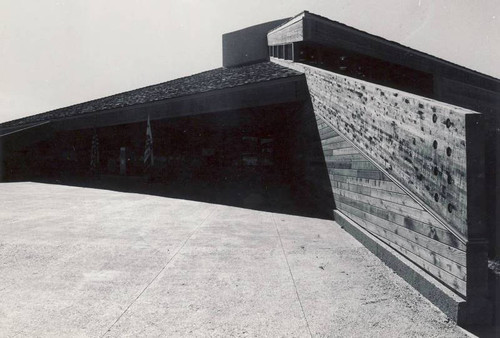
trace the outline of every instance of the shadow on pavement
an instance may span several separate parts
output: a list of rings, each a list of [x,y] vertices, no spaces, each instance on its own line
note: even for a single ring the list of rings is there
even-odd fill
[[[164,178],[154,178],[150,179],[140,176],[131,177],[126,176],[103,175],[98,178],[72,178],[44,179],[32,180],[41,183],[58,184],[65,185],[151,195],[225,205],[257,210],[327,219],[332,219],[331,211],[323,209],[311,200],[302,189],[297,189],[292,185],[270,179],[250,178],[238,181],[214,179],[201,179],[187,178],[168,181]]]

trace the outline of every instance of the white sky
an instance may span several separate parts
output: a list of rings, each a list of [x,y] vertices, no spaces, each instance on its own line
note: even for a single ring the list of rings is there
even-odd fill
[[[0,0],[0,122],[6,121],[161,82],[222,66],[221,34],[264,22],[292,16],[306,10],[467,67],[500,79],[500,1],[496,0],[251,0],[141,0]]]

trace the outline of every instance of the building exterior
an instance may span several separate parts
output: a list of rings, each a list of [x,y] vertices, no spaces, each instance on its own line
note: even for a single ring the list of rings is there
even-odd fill
[[[147,177],[161,187],[208,186],[213,193],[207,197],[212,201],[264,209],[287,199],[291,202],[281,207],[288,211],[298,208],[314,216],[332,217],[452,318],[464,325],[492,322],[493,296],[488,281],[488,255],[494,256],[500,237],[496,230],[500,200],[496,191],[498,165],[500,81],[489,77],[305,11],[290,19],[278,20],[223,35],[223,68],[0,124],[0,176],[4,181],[36,179],[63,182],[104,182],[121,177],[124,185]],[[155,161],[148,173],[144,171],[145,124],[149,118],[152,128]]]

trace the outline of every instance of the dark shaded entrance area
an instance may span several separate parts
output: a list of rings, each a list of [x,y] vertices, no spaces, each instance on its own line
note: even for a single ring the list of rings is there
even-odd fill
[[[333,201],[330,191],[324,192],[324,186],[329,187],[326,165],[321,172],[314,172],[314,183],[309,182],[306,170],[310,154],[316,150],[321,155],[321,146],[317,130],[309,129],[305,134],[304,127],[308,120],[314,121],[314,113],[304,108],[304,104],[282,104],[257,108],[151,121],[153,137],[155,163],[149,175],[145,174],[143,162],[146,130],[146,122],[56,132],[54,136],[11,153],[7,177],[9,181],[30,180],[142,193],[223,204],[255,209],[328,218]],[[99,156],[98,175],[93,175],[90,170],[92,138],[95,132],[99,137]]]

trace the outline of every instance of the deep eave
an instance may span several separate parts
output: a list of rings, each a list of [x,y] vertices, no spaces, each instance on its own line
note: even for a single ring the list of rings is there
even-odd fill
[[[301,76],[302,74],[293,70],[275,64],[271,62],[263,62],[245,66],[228,68],[219,68],[176,79],[166,82],[137,89],[90,101],[18,119],[0,124],[0,130],[14,130],[47,121],[52,121],[83,116],[95,113],[125,108],[172,99],[180,98],[208,92],[277,80],[292,77]]]
[[[363,37],[383,44],[392,48],[404,51],[409,56],[415,56],[427,60],[432,63],[437,63],[449,68],[475,76],[491,83],[491,86],[495,86],[497,90],[500,88],[500,80],[492,76],[460,65],[432,55],[412,48],[399,43],[364,31],[334,20],[307,11],[303,11],[293,17],[289,20],[274,28],[268,32],[268,36],[281,30],[294,23],[304,19],[305,18],[312,18],[330,25],[333,25],[344,30],[348,31]]]

